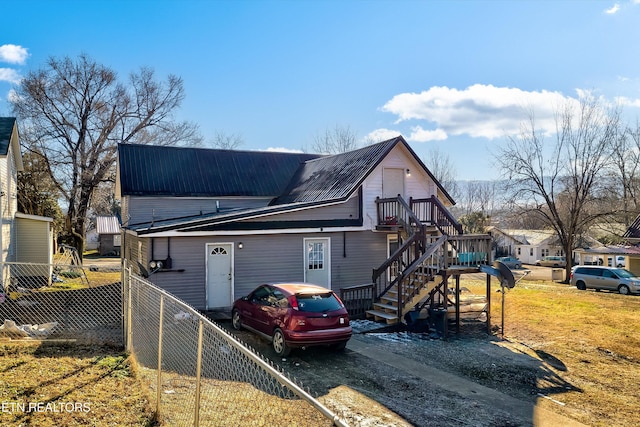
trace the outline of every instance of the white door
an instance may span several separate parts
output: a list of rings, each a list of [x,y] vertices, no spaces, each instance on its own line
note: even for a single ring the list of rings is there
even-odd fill
[[[228,242],[223,244],[207,244],[207,272],[206,305],[208,309],[231,306],[233,302],[232,251],[233,245]]]
[[[399,193],[404,199],[404,182],[405,170],[398,168],[383,168],[382,197],[385,198],[392,198],[397,197]]]
[[[329,238],[317,238],[315,239],[304,239],[304,249],[305,275],[304,282],[310,283],[325,287],[330,289],[330,268],[329,245]]]

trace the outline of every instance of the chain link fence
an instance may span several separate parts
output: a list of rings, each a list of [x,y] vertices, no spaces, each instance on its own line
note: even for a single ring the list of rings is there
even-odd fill
[[[125,336],[127,349],[137,360],[139,372],[152,393],[152,402],[161,421],[166,425],[205,426],[234,426],[245,425],[268,426],[346,426],[345,422],[311,396],[299,385],[270,363],[188,305],[144,279],[134,275],[126,266],[123,273],[125,308]]]
[[[1,281],[0,298],[0,316],[3,323],[0,327],[0,337],[48,339],[68,339],[76,342],[105,344],[123,346],[121,269],[117,267],[84,267],[76,265],[21,263],[1,263],[0,268]]]
[[[227,426],[250,425],[279,426],[347,426],[346,422],[324,406],[269,361],[244,345],[190,306],[144,279],[132,274],[130,268],[53,264],[2,263],[0,267],[0,315],[4,321],[0,328],[0,337],[32,339],[67,340],[79,343],[124,346],[136,360],[140,377],[151,392],[151,402],[163,426]]]

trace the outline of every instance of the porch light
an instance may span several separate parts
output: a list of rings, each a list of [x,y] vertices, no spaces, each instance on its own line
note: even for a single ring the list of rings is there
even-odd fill
[[[406,169],[406,175],[409,176],[411,175],[410,169]]]
[[[243,248],[243,243],[241,242],[238,243],[238,248],[241,249]]]

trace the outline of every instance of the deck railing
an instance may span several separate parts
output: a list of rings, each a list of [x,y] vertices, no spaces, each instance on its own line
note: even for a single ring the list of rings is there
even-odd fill
[[[366,310],[370,310],[373,306],[374,301],[376,296],[375,291],[375,286],[370,282],[369,284],[365,284],[347,287],[340,289],[340,297],[349,313],[350,318],[355,319],[363,319],[366,315]]]

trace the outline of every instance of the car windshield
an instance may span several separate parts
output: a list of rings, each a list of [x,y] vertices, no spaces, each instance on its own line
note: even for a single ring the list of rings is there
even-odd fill
[[[296,297],[298,304],[299,310],[305,312],[325,312],[342,309],[342,306],[333,293],[325,293],[321,294],[297,294]]]
[[[616,269],[614,270],[617,275],[622,278],[633,278],[637,277],[636,275],[629,271],[625,269]]]

